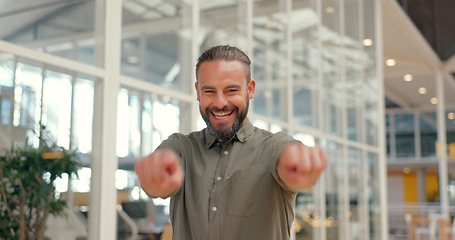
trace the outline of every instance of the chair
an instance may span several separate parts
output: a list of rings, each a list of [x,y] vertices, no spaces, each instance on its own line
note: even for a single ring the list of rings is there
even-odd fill
[[[450,228],[446,228],[445,234],[449,237],[447,237],[446,240],[455,240],[455,218],[454,218],[451,223],[451,227]]]
[[[428,224],[427,225],[425,224],[416,228],[415,227],[415,232],[416,240],[423,240],[422,235],[427,236],[429,240],[435,240],[437,239],[438,231],[437,232],[438,219],[441,219],[441,215],[433,213],[429,215],[428,220]]]

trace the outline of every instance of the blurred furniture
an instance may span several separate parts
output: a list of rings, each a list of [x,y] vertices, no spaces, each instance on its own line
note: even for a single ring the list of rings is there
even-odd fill
[[[451,224],[450,219],[442,218],[434,216],[431,216],[427,218],[422,218],[420,217],[412,219],[409,226],[409,240],[416,240],[420,239],[421,235],[424,234],[428,236],[430,240],[436,240],[438,225],[439,227],[439,235],[441,240],[446,240],[446,227],[450,227]]]

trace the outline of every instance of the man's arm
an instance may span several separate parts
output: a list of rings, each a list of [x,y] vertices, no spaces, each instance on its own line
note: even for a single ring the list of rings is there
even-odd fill
[[[184,174],[179,162],[178,156],[172,151],[167,149],[157,150],[153,153],[139,160],[135,165],[135,172],[139,178],[142,189],[151,197],[159,197],[164,198],[168,197],[175,192],[180,189],[184,178]]]
[[[283,150],[278,161],[277,170],[278,175],[285,184],[288,187],[292,190],[296,191],[310,187],[316,182],[321,174],[327,168],[327,157],[324,151],[320,147],[313,148],[306,146],[300,142],[297,141],[292,143],[287,144]]]

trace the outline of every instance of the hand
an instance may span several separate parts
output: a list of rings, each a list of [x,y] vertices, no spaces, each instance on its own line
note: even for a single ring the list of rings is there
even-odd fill
[[[283,150],[280,156],[277,167],[277,171],[280,178],[290,189],[296,191],[310,187],[316,182],[321,174],[327,168],[327,157],[324,151],[320,147],[312,148],[307,146],[299,142],[295,142],[287,145]]]
[[[141,186],[148,195],[152,197],[158,197],[165,198],[169,196],[180,188],[183,182],[184,174],[179,162],[178,156],[172,150],[158,150],[153,153],[139,160],[135,166],[135,171],[140,180]]]

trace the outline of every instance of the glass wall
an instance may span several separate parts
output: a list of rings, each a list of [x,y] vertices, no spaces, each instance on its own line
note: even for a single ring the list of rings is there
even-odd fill
[[[46,142],[77,151],[76,161],[81,164],[81,168],[76,175],[68,177],[66,174],[56,180],[57,197],[66,197],[68,192],[68,182],[70,178],[73,182],[71,190],[74,195],[74,204],[81,208],[79,213],[84,215],[88,205],[88,199],[83,199],[79,197],[87,195],[90,190],[91,163],[92,135],[94,85],[93,76],[79,72],[75,69],[65,69],[14,55],[0,53],[0,74],[3,80],[0,84],[0,92],[2,121],[0,126],[1,136],[1,150],[11,147],[11,142],[20,145],[29,144],[38,147],[40,135]],[[44,131],[40,131],[40,125],[44,126]]]
[[[95,64],[94,57],[96,2],[95,0],[77,1],[64,1],[38,0],[33,2],[21,1],[13,4],[1,3],[0,25],[2,26],[2,33],[0,33],[0,39],[15,44],[47,53],[64,58],[70,59],[90,64]]]
[[[0,15],[0,21],[13,18],[20,19],[21,14],[38,12],[42,15],[31,18],[20,27],[12,28],[0,39],[20,46],[18,52],[8,52],[6,42],[0,41],[1,124],[17,129],[26,129],[23,137],[30,136],[40,120],[48,126],[49,134],[60,146],[78,149],[84,167],[72,184],[79,206],[89,207],[88,192],[93,189],[92,195],[101,199],[109,195],[108,191],[90,185],[92,166],[100,166],[104,154],[111,151],[116,153],[117,159],[108,159],[116,170],[97,169],[105,176],[112,176],[115,182],[117,197],[115,204],[123,207],[127,213],[127,203],[147,202],[159,207],[166,218],[169,212],[169,199],[150,199],[141,191],[133,170],[136,161],[154,150],[160,142],[175,132],[190,132],[205,127],[199,115],[194,86],[195,79],[194,66],[201,51],[218,44],[228,44],[240,47],[251,57],[253,78],[258,82],[249,117],[256,126],[275,132],[284,131],[310,146],[320,145],[327,151],[330,163],[326,172],[315,187],[298,193],[296,200],[296,219],[294,232],[296,239],[386,239],[380,224],[379,196],[385,183],[381,182],[381,168],[384,157],[380,148],[380,124],[385,124],[379,115],[382,81],[378,76],[377,62],[380,57],[377,49],[381,36],[376,36],[375,1],[268,0],[258,1],[211,0],[189,1],[149,1],[123,0],[119,5],[121,14],[120,39],[118,49],[106,49],[114,52],[119,51],[118,59],[103,59],[106,53],[101,44],[104,36],[101,13],[116,14],[95,1],[80,1],[72,2],[39,0],[32,6],[25,5],[20,9],[11,9],[9,14]],[[116,125],[105,130],[115,132],[115,144],[101,145],[108,140],[97,141],[104,117],[116,108]],[[117,239],[125,239],[132,232],[119,216],[116,226],[99,226],[96,230],[104,233],[117,230]],[[114,95],[117,101],[98,100],[103,93]],[[135,222],[141,228],[151,227],[144,219]],[[118,72],[106,72],[118,63]],[[395,150],[402,140],[397,134]],[[37,57],[27,57],[31,48]],[[67,61],[67,67],[60,66],[62,59]],[[119,211],[96,206],[103,211]],[[101,152],[93,157],[92,150]],[[102,218],[94,214],[91,218]]]
[[[423,110],[412,112],[395,110],[387,112],[386,119],[388,119],[387,131],[388,157],[392,161],[411,160],[426,161],[435,160],[437,156],[437,150],[436,146],[437,138],[437,117],[436,112]],[[455,143],[455,110],[448,109],[445,113],[445,118],[447,142],[448,145]]]

